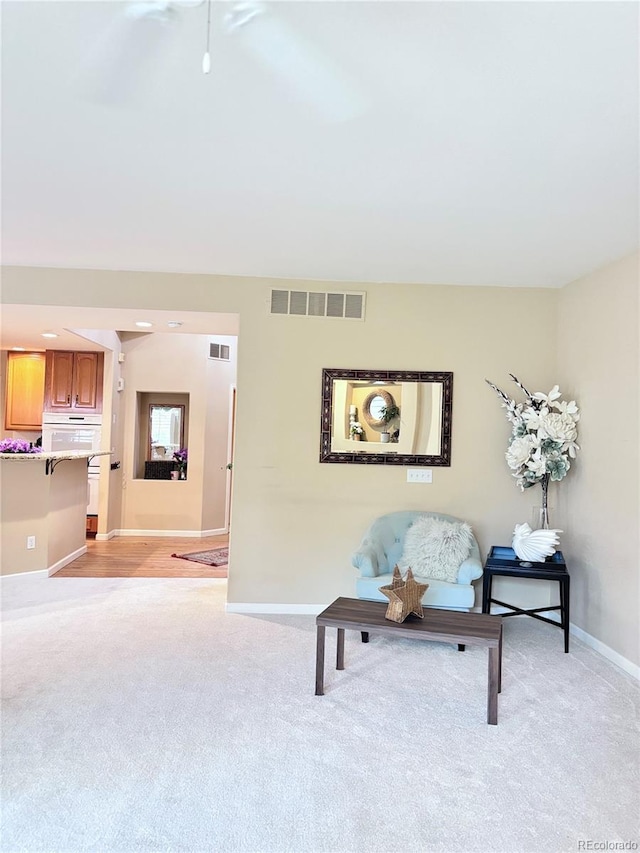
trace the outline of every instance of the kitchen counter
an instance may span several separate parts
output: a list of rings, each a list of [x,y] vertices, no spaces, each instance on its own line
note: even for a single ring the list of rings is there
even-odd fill
[[[0,574],[12,574],[32,571],[45,570],[51,575],[86,552],[86,518],[88,495],[87,459],[97,456],[109,456],[110,452],[59,451],[34,454],[0,453],[0,530],[2,538],[2,548],[0,552]]]
[[[0,453],[0,460],[14,461],[19,462],[35,462],[43,460],[60,460],[89,459],[94,457],[111,455],[111,451],[88,452],[80,451],[51,451],[53,452],[29,453]]]

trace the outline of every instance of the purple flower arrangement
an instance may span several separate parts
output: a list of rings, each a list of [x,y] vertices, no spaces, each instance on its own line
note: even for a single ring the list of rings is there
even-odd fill
[[[42,448],[34,445],[27,441],[18,439],[4,439],[0,441],[0,453],[29,454],[37,454],[42,452]]]
[[[173,457],[178,466],[179,469],[183,469],[186,467],[188,458],[188,452],[187,448],[184,448],[174,452]]]

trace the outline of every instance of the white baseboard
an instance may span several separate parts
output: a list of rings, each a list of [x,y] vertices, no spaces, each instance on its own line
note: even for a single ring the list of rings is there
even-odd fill
[[[329,605],[325,604],[286,604],[264,603],[247,603],[227,602],[225,608],[227,613],[256,614],[301,615],[317,615]]]
[[[289,604],[226,602],[225,609],[227,613],[247,614],[296,615],[317,615],[328,605],[324,604]],[[571,622],[570,634],[574,636],[635,679],[640,681],[640,667]],[[56,563],[47,570],[38,570],[2,575],[0,579],[28,575],[30,576],[45,572],[50,576],[86,552],[88,547],[84,546]],[[196,536],[201,532],[167,531],[113,531],[108,534],[101,534],[106,539],[114,535],[133,536]],[[510,611],[506,608],[498,607],[491,610],[494,615]],[[475,606],[472,612],[481,612],[481,608]],[[227,579],[219,579],[225,584]],[[551,619],[556,614],[549,614]],[[207,532],[206,535],[213,535]]]
[[[159,530],[147,529],[118,529],[112,532],[117,536],[128,537],[143,537],[147,536],[162,537],[202,538],[214,535],[223,534],[227,531],[223,529],[203,530],[169,530],[163,529]]]
[[[199,535],[203,538],[211,536],[224,535],[228,533],[228,528],[220,528],[218,529],[210,529],[202,530]]]
[[[95,541],[108,541],[116,536],[116,530],[112,530],[105,534],[97,533],[95,537]]]
[[[573,623],[570,623],[570,634],[583,642],[588,646],[637,680],[640,680],[640,667],[627,659],[611,648]],[[492,608],[492,615],[499,615],[503,613],[510,612],[507,608],[500,606]],[[554,621],[559,621],[559,613],[550,613],[545,615]],[[481,607],[473,607],[474,612],[481,612]],[[519,617],[525,614],[518,614]]]
[[[618,653],[574,624],[570,622],[570,633],[630,675],[640,681],[640,667]]]
[[[49,567],[47,571],[49,577],[70,563],[87,552],[87,546],[84,545],[69,554]]]
[[[296,615],[318,615],[328,605],[324,604],[291,604],[226,602],[226,613],[251,614]],[[624,657],[574,624],[570,622],[570,633],[611,662],[636,679],[640,681],[640,668]],[[506,608],[498,607],[491,610],[494,615],[511,611]],[[472,608],[476,612],[481,612],[481,608]],[[548,615],[553,618],[552,614]]]

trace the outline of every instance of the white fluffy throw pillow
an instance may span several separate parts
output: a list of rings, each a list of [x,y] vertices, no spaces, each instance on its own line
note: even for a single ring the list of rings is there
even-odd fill
[[[459,567],[469,554],[472,543],[472,528],[467,522],[452,522],[426,516],[417,519],[406,532],[403,552],[398,565],[405,570],[410,567],[415,575],[450,582],[456,582]]]

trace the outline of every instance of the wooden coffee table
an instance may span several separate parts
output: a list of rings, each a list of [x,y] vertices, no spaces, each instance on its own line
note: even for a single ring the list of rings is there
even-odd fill
[[[336,669],[344,670],[344,643],[345,629],[394,635],[429,641],[455,643],[462,651],[465,644],[487,646],[488,650],[488,691],[487,724],[497,725],[498,709],[498,694],[501,690],[502,626],[502,617],[483,614],[425,608],[423,620],[411,615],[404,623],[396,623],[385,619],[387,603],[340,597],[317,616],[316,683],[315,695],[324,695],[324,664],[326,627],[335,627],[337,631],[337,656]]]

